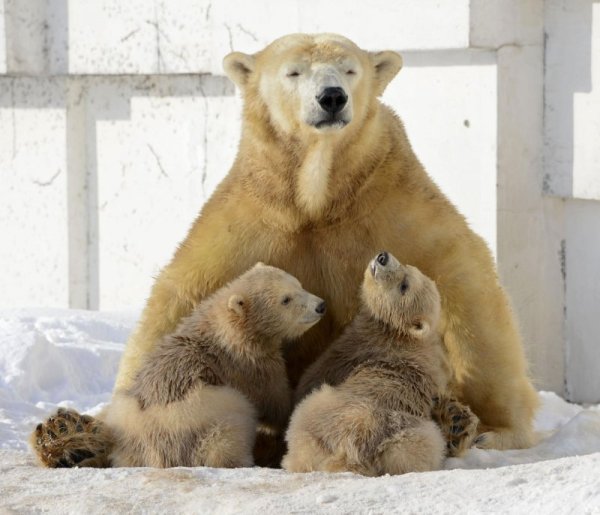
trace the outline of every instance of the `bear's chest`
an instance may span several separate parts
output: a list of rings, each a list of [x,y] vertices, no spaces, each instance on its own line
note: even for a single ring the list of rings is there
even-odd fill
[[[269,255],[264,257],[267,263],[279,267],[296,276],[307,290],[325,299],[328,306],[328,311],[335,321],[336,325],[345,325],[352,319],[358,308],[360,287],[366,269],[371,259],[384,249],[402,257],[403,253],[398,251],[405,246],[403,239],[392,223],[388,222],[385,227],[373,220],[369,219],[350,224],[302,230],[294,233],[271,233]]]

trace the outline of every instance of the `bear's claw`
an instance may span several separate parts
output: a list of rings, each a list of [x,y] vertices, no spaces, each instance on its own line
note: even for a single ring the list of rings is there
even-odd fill
[[[447,457],[455,457],[460,456],[473,445],[478,434],[477,431],[479,420],[469,407],[461,403],[454,398],[442,396],[434,399],[432,410],[432,418],[439,426],[446,441],[447,453]]]
[[[42,465],[51,468],[68,468],[76,466],[97,467],[110,467],[109,455],[112,449],[112,436],[110,432],[102,422],[88,415],[81,415],[76,411],[63,408],[58,408],[57,412],[51,416],[44,422],[38,424],[30,437],[30,443],[38,459]]]

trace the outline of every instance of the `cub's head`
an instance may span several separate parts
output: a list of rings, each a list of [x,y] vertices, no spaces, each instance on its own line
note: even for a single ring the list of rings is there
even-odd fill
[[[224,68],[229,78],[239,86],[245,98],[246,108],[281,133],[292,135],[310,133],[318,135],[339,133],[361,124],[391,79],[395,76],[402,66],[401,55],[391,51],[373,53],[362,50],[351,41],[341,36],[332,34],[292,34],[276,40],[263,50],[253,55],[234,52],[224,58]]]
[[[278,268],[258,263],[229,285],[227,302],[230,318],[246,330],[271,339],[292,339],[298,337],[319,321],[325,314],[325,301],[303,289],[299,281],[293,276]]]
[[[400,264],[395,257],[386,252],[381,252],[370,263],[365,273],[362,289],[363,302],[372,315],[383,322],[397,329],[402,333],[417,339],[421,339],[427,336],[436,329],[440,314],[440,295],[434,282],[413,266]]]

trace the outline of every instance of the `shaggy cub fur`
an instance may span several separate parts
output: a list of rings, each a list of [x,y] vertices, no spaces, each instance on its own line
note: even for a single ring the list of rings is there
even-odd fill
[[[262,445],[275,445],[285,429],[291,409],[291,394],[281,350],[283,341],[297,338],[321,319],[325,311],[324,301],[302,289],[297,279],[277,268],[259,264],[206,299],[169,335],[149,354],[129,389],[116,393],[102,423],[88,417],[90,421],[100,424],[111,447],[99,454],[95,447],[99,438],[93,431],[88,439],[83,432],[76,456],[71,457],[75,430],[51,431],[56,417],[51,417],[34,432],[32,444],[38,455],[49,457],[41,462],[48,467],[81,465],[100,466],[148,466],[161,467],[184,466],[239,467],[253,465],[253,448],[258,428]],[[95,461],[78,460],[81,456]],[[80,416],[74,411],[70,417]]]
[[[286,437],[289,450],[282,464],[286,470],[304,472],[317,470],[334,471],[351,471],[370,476],[439,469],[444,457],[445,443],[440,430],[431,419],[433,400],[446,386],[448,373],[440,338],[436,330],[440,314],[440,296],[434,283],[414,267],[401,265],[393,256],[383,252],[373,260],[366,271],[362,288],[363,305],[358,314],[342,336],[310,367],[301,382],[300,396],[309,391],[318,380],[327,383],[308,395],[294,411]]]
[[[129,391],[115,394],[107,422],[114,430],[117,440],[111,458],[115,466],[191,466],[234,467],[253,465],[252,453],[258,422],[269,434],[278,435],[285,429],[291,408],[291,396],[281,349],[284,340],[298,337],[319,320],[324,312],[323,300],[302,289],[297,279],[281,270],[261,263],[206,300],[169,335],[148,357]]]

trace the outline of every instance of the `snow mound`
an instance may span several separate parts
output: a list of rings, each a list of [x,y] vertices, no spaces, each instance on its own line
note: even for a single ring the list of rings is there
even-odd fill
[[[351,474],[291,474],[281,471],[254,468],[231,470],[202,468],[190,469],[92,469],[48,470],[36,467],[27,447],[27,439],[35,424],[60,405],[95,414],[109,399],[124,344],[137,318],[137,313],[105,313],[69,310],[0,310],[0,507],[11,511],[38,511],[42,509],[62,513],[119,511],[152,513],[165,511],[238,513],[268,510],[272,512],[323,513],[362,512],[366,513],[486,511],[514,513],[561,511],[600,514],[600,406],[584,407],[568,403],[553,393],[540,392],[541,406],[535,425],[541,442],[531,449],[504,451],[472,449],[464,457],[447,460],[445,471],[368,479]]]
[[[125,341],[136,319],[136,315],[114,314],[82,311],[38,310],[0,311],[0,448],[26,449],[26,439],[33,426],[59,405],[73,407],[79,410],[94,413],[98,411],[109,399]]]

